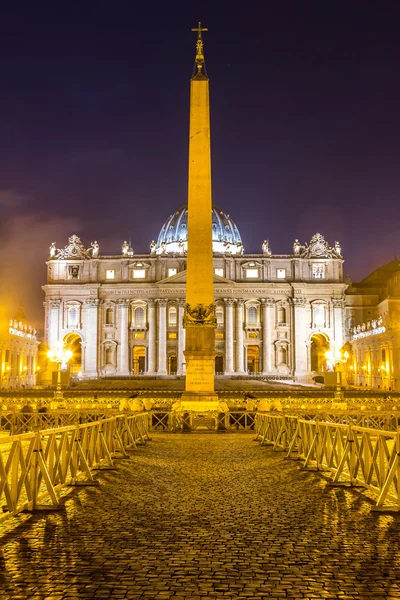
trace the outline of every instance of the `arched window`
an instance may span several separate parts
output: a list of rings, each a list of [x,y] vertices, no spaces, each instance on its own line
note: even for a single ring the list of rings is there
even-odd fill
[[[113,324],[114,320],[113,308],[112,307],[108,307],[106,310],[106,324]]]
[[[224,323],[224,309],[221,307],[217,307],[216,309],[216,313],[217,325],[222,326]]]
[[[278,323],[286,324],[286,310],[283,306],[279,306],[278,309]]]
[[[169,308],[168,313],[168,322],[169,326],[176,326],[177,324],[177,312],[176,307],[173,307],[173,306]]]
[[[134,312],[134,321],[135,325],[144,325],[145,323],[145,312],[143,307],[137,307]]]
[[[67,328],[71,329],[75,329],[79,327],[79,306],[75,304],[73,305],[69,305],[67,309]]]
[[[257,324],[257,311],[256,307],[252,306],[250,306],[247,310],[247,323],[250,324]]]

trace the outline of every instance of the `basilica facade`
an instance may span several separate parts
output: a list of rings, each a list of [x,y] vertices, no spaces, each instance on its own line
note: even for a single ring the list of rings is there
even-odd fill
[[[183,206],[168,218],[161,230],[157,241],[150,243],[150,254],[135,255],[130,243],[124,242],[117,255],[102,255],[97,241],[87,247],[76,235],[72,235],[64,247],[58,248],[52,242],[47,263],[47,284],[43,287],[45,294],[45,341],[50,349],[62,340],[74,353],[70,366],[71,375],[80,378],[147,376],[181,376],[185,374],[185,330],[183,326],[185,299],[187,236],[187,207]],[[267,240],[262,243],[259,254],[245,254],[239,231],[232,219],[214,204],[213,217],[214,288],[217,323],[215,331],[215,370],[217,375],[242,376],[251,373],[275,379],[293,379],[309,382],[314,375],[327,369],[325,352],[333,346],[339,348],[344,344],[344,303],[343,260],[340,245],[336,241],[332,247],[319,232],[303,245],[296,239],[288,254],[274,256]]]

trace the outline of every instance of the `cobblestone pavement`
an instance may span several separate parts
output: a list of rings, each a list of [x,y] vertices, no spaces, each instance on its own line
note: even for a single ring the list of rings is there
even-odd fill
[[[63,495],[63,511],[20,516],[5,525],[0,540],[0,599],[144,598],[162,600],[177,598],[315,599],[321,598],[378,600],[400,598],[400,517],[371,513],[369,500],[358,491],[328,487],[322,475],[298,470],[296,462],[285,461],[282,454],[254,443],[250,434],[154,434],[152,442],[135,452],[131,461],[119,461],[117,470],[99,472],[100,488],[71,488]]]

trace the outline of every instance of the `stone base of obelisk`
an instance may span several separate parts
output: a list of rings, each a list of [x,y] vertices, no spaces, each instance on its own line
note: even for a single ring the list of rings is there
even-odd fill
[[[210,411],[214,411],[218,410],[219,403],[218,396],[214,390],[215,368],[215,326],[204,324],[205,325],[186,326],[186,349],[184,352],[186,364],[186,376],[185,391],[181,397],[181,410],[186,410],[198,412]]]

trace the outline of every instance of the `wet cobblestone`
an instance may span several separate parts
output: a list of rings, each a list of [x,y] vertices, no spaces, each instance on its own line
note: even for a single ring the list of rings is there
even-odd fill
[[[322,475],[298,470],[297,463],[284,460],[283,454],[255,444],[249,434],[216,435],[198,434],[181,435],[155,434],[151,443],[137,450],[130,461],[119,461],[117,470],[98,473],[100,488],[71,488],[63,494],[63,511],[20,516],[4,525],[0,541],[0,600],[33,598],[43,600],[103,598],[119,599],[222,598],[257,600],[261,598],[371,600],[400,598],[400,555],[399,551],[400,517],[370,513],[371,502],[355,490],[328,487]]]

